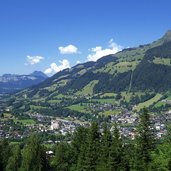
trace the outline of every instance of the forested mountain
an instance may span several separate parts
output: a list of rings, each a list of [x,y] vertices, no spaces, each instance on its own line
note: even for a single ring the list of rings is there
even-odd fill
[[[171,88],[171,31],[169,31],[160,39],[150,44],[145,45],[141,45],[136,48],[131,48],[125,49],[117,54],[113,55],[106,56],[100,59],[95,62],[90,62],[79,64],[75,66],[70,69],[66,69],[56,74],[42,83],[36,86],[29,90],[32,91],[37,92],[48,87],[53,87],[53,92],[57,91],[60,93],[64,93],[68,92],[77,93],[87,86],[92,86],[93,92],[91,93],[119,92],[123,91],[152,90],[156,92],[165,92]],[[50,90],[48,94],[51,94]],[[34,93],[31,94],[34,95]]]
[[[95,111],[99,114],[104,112],[105,107],[102,107],[103,110],[97,110],[93,107],[97,102],[115,105],[115,107],[108,109],[108,113],[116,112],[114,108],[117,106],[139,111],[144,107],[149,107],[153,110],[158,111],[162,109],[169,111],[171,95],[171,31],[168,31],[163,37],[158,40],[151,43],[152,44],[141,45],[138,47],[125,49],[118,53],[113,55],[104,56],[95,62],[86,62],[64,70],[59,72],[37,85],[19,92],[12,98],[11,106],[16,106],[16,102],[23,110],[25,104],[32,112],[35,108],[37,112],[46,113],[49,111],[48,113],[56,113],[68,116],[68,115],[72,109],[77,116],[76,111],[83,114],[87,113],[89,114]],[[27,83],[28,79],[24,82]]]
[[[39,71],[36,71],[28,75],[22,75],[8,74],[4,74],[4,75],[0,77],[0,94],[3,93],[10,93],[21,90],[22,89],[27,88],[31,86],[35,85],[43,81],[47,78],[48,78],[45,74]]]

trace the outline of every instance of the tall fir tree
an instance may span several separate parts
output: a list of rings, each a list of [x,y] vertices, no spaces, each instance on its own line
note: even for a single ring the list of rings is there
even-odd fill
[[[99,128],[97,123],[93,122],[91,125],[91,127],[89,129],[86,141],[82,147],[80,154],[79,159],[77,170],[82,171],[95,171],[97,166],[98,160],[99,151],[100,147],[100,137]]]
[[[135,158],[136,164],[135,163],[136,170],[143,171],[148,171],[150,168],[150,164],[152,159],[151,156],[151,152],[154,150],[155,146],[155,137],[153,124],[150,118],[150,116],[147,109],[145,108],[144,108],[142,113],[140,116],[140,121],[137,132],[136,141],[136,160]]]
[[[69,171],[70,169],[71,164],[70,159],[71,161],[70,145],[64,142],[59,143],[56,147],[56,149],[55,156],[53,161],[53,165],[56,171]]]
[[[11,151],[11,155],[8,160],[8,163],[6,167],[6,171],[19,171],[21,163],[21,151],[19,145],[15,145],[15,147],[14,145]]]
[[[110,150],[109,165],[111,171],[117,171],[124,170],[123,167],[123,156],[124,158],[123,153],[122,142],[119,131],[116,124],[115,125],[113,136],[112,143]]]
[[[80,154],[82,146],[83,146],[86,140],[87,132],[88,129],[84,127],[81,126],[77,128],[72,137],[71,148],[71,152],[72,156],[71,157],[71,161],[72,165],[70,169],[71,171],[75,171],[77,167],[78,158]]]
[[[86,157],[87,143],[87,141],[86,143],[87,139],[84,143],[83,142],[80,149],[80,153],[79,153],[77,162],[76,171],[86,171],[85,167],[86,163],[85,161]]]
[[[46,171],[48,168],[48,163],[46,159],[46,153],[42,145],[41,144],[40,140],[36,135],[32,135],[28,140],[28,141],[25,146],[23,150],[23,159],[22,163],[21,168],[22,171]]]
[[[10,151],[11,151],[8,140],[4,139],[2,140],[0,140],[0,170],[3,171],[4,171],[7,165],[8,160],[10,156]]]
[[[164,142],[168,147],[169,145],[169,151],[168,149],[169,154],[168,165],[167,166],[169,171],[171,171],[171,126],[169,123],[167,126],[167,133],[165,138],[165,142]]]
[[[99,152],[99,156],[97,168],[97,171],[108,171],[110,170],[109,165],[109,159],[110,149],[112,142],[112,136],[110,131],[106,123],[103,126],[103,134],[101,138],[101,140]]]

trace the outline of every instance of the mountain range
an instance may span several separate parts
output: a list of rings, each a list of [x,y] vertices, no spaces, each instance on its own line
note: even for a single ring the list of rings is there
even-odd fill
[[[27,88],[31,86],[35,85],[43,81],[48,78],[43,72],[39,71],[36,71],[28,75],[23,75],[9,74],[5,74],[1,76],[0,77],[0,94],[6,93],[10,93],[18,91],[22,89]]]

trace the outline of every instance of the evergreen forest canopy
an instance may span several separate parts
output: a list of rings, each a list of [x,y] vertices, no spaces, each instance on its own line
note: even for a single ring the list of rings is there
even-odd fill
[[[171,170],[171,141],[170,137],[171,131],[168,127],[167,135],[161,139],[156,139],[152,121],[146,109],[144,109],[141,115],[139,124],[136,130],[136,135],[134,140],[127,139],[123,139],[119,132],[118,125],[114,125],[113,131],[110,131],[106,123],[103,126],[102,132],[97,123],[93,122],[89,128],[81,127],[78,128],[73,135],[70,143],[64,142],[65,141],[57,143],[54,148],[55,154],[51,156],[47,154],[47,147],[41,145],[41,138],[37,135],[30,136],[27,141],[19,145],[10,145],[7,139],[5,139],[0,141],[0,170],[5,171],[130,171],[142,171]]]

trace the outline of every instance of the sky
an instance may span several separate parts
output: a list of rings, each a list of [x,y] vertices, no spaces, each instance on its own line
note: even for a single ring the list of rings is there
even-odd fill
[[[138,46],[141,44],[146,44],[158,39],[167,31],[171,28],[171,13],[170,15],[171,4],[171,0],[86,0],[0,0],[0,75],[7,73],[18,74],[28,74],[36,70],[41,71],[49,75],[52,75],[59,71],[77,64],[89,61],[95,61],[103,56],[110,54],[113,54],[125,48]]]

